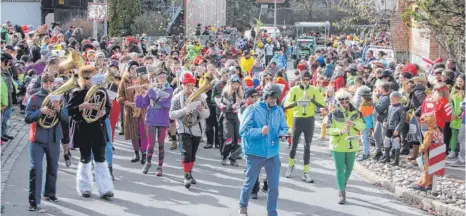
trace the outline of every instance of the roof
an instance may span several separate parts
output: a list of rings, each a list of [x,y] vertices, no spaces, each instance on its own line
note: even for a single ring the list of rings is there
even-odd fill
[[[275,2],[275,0],[256,0],[256,3],[259,4],[274,4]],[[276,0],[277,5],[278,4],[282,4],[285,3],[286,0]]]
[[[1,2],[41,2],[41,0],[1,0]]]

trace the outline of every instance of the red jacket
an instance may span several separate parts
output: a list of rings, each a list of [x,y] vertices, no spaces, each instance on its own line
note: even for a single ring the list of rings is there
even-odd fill
[[[433,100],[433,96],[431,94],[429,97],[425,99],[421,107],[421,117],[423,113],[435,112],[437,125],[442,131],[445,126],[445,124],[451,121],[451,118],[452,112],[448,98],[443,98],[436,102]]]
[[[344,87],[344,77],[342,76],[338,77],[334,80],[334,88],[335,92],[339,90],[340,88]]]

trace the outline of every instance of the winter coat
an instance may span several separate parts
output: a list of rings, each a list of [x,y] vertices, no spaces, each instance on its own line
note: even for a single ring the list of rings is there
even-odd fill
[[[446,123],[451,121],[452,109],[450,105],[449,100],[446,98],[442,98],[438,101],[434,101],[433,96],[434,95],[431,95],[425,99],[421,107],[421,116],[425,113],[431,112],[435,112],[437,126],[438,126],[442,131],[445,126]]]
[[[6,82],[4,81],[6,80],[1,79],[0,82],[0,103],[1,107],[7,107],[9,105],[8,100],[8,87]]]
[[[387,128],[391,130],[394,130],[400,132],[404,129],[405,124],[406,120],[406,115],[404,109],[401,104],[397,104],[399,105],[390,105],[388,110],[387,123]]]
[[[255,58],[251,57],[248,59],[244,58],[246,57],[241,57],[239,61],[239,66],[240,66],[242,71],[244,72],[242,73],[246,73],[250,71],[251,71],[252,68],[254,64],[254,59]]]
[[[376,118],[378,122],[382,122],[386,119],[388,111],[388,109],[390,105],[390,98],[388,94],[386,95],[382,95],[379,97],[379,101],[377,103],[374,107],[376,111]]]
[[[373,128],[373,115],[374,106],[372,101],[368,102],[366,101],[361,104],[359,110],[361,113],[364,120],[364,122],[366,126],[366,128],[370,128],[369,129]]]
[[[186,127],[183,123],[182,119],[186,112],[184,108],[185,108],[185,102],[187,99],[183,90],[174,95],[172,100],[170,109],[169,114],[169,118],[176,121],[176,128],[178,133],[181,134],[181,133],[190,134],[191,136],[200,137],[204,134],[206,119],[209,117],[210,113],[207,103],[202,95],[200,97],[201,103],[204,109],[201,113],[197,110],[193,110],[195,116],[197,114],[199,122],[195,124],[190,127]]]
[[[137,95],[135,101],[136,107],[144,109],[148,108],[147,109],[145,119],[145,124],[152,126],[158,126],[169,127],[170,123],[169,114],[173,90],[168,82],[162,90],[170,95],[168,97],[160,98],[154,88],[150,88],[144,96],[140,95]]]
[[[288,135],[288,126],[285,119],[285,115],[282,109],[278,105],[270,108],[264,101],[258,101],[248,108],[243,115],[243,120],[239,131],[242,138],[242,150],[244,154],[268,158],[271,158],[279,155],[280,150],[279,143],[280,145],[279,137]],[[265,125],[269,127],[269,131],[267,135],[262,134],[262,129]]]
[[[454,116],[459,117],[454,120],[451,121],[450,126],[451,128],[456,129],[460,129],[461,125],[461,112],[460,105],[464,98],[461,93],[462,90],[459,90],[453,89],[450,95],[450,103],[452,111],[452,116]]]
[[[90,145],[91,142],[94,145],[101,145],[105,146],[109,140],[107,135],[107,131],[106,127],[105,120],[110,113],[111,109],[111,102],[109,99],[107,93],[106,99],[105,110],[106,114],[95,122],[89,123],[86,122],[83,117],[83,111],[79,111],[79,106],[83,103],[86,95],[89,89],[80,89],[73,92],[72,93],[69,101],[66,107],[68,111],[70,117],[74,120],[75,124],[73,135],[73,147],[78,148],[82,147],[84,145]],[[100,89],[105,91],[105,89]]]
[[[49,92],[42,88],[41,87],[40,91],[30,97],[25,109],[25,121],[27,124],[31,124],[30,128],[29,141],[35,144],[58,144],[63,136],[62,126],[60,120],[53,128],[47,129],[43,128],[37,123],[42,115],[40,110],[42,106],[43,101],[47,96]],[[68,119],[68,110],[63,107],[60,111],[59,118],[62,119]]]
[[[11,105],[13,104],[13,92],[14,86],[13,81],[11,75],[8,70],[3,70],[2,73],[2,80],[5,82],[7,90],[7,96],[8,104]]]
[[[411,109],[417,110],[422,104],[426,97],[426,88],[424,85],[420,84],[418,84],[412,89],[409,95],[409,101],[408,108]]]
[[[362,114],[355,108],[350,104],[349,112],[342,108],[337,108],[336,110],[329,114],[327,122],[327,133],[330,138],[330,150],[336,152],[355,152],[359,150],[359,141],[355,140],[351,142],[352,148],[350,148],[350,142],[346,138],[349,136],[357,136],[359,131],[365,130],[365,124],[363,120]],[[349,129],[348,133],[340,134],[345,126],[348,120],[351,120],[355,125]]]

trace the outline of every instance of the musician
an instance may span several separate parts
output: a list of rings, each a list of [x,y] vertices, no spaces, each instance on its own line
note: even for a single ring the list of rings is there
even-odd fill
[[[98,187],[99,194],[103,198],[109,198],[114,196],[113,189],[113,184],[109,170],[106,161],[105,154],[105,150],[108,140],[106,125],[104,122],[111,108],[111,104],[107,94],[105,95],[106,99],[105,109],[98,112],[99,119],[93,123],[88,123],[84,120],[83,115],[85,110],[91,110],[95,109],[96,104],[92,104],[83,101],[92,85],[91,81],[91,77],[96,74],[96,69],[92,66],[85,66],[79,69],[79,81],[80,89],[73,92],[67,106],[69,114],[75,122],[75,128],[73,132],[73,139],[74,147],[80,148],[81,157],[77,173],[77,188],[84,198],[90,197],[92,189],[91,158],[91,151],[93,155],[95,163],[95,181]]]
[[[41,117],[47,115],[59,115],[59,119],[66,119],[68,115],[67,109],[61,109],[59,100],[52,103],[52,107],[42,106],[44,100],[52,89],[54,84],[54,74],[46,72],[42,74],[41,83],[41,87],[39,91],[31,96],[28,101],[25,112],[25,120],[27,124],[31,124],[29,138],[30,144],[30,156],[29,189],[29,211],[37,211],[37,205],[41,204],[42,178],[42,167],[44,155],[46,156],[47,168],[44,196],[49,200],[54,202],[58,201],[56,194],[56,185],[58,170],[58,161],[60,153],[60,141],[62,138],[62,127],[60,121],[54,126],[48,129],[42,128],[38,123]]]
[[[229,70],[223,67],[220,71],[221,76],[220,78],[214,86],[212,90],[212,94],[211,99],[215,102],[216,106],[216,115],[215,117],[217,121],[218,119],[218,135],[219,145],[216,144],[215,147],[220,149],[220,153],[222,156],[223,144],[224,146],[223,131],[223,116],[219,115],[221,114],[220,106],[221,106],[220,100],[221,102],[221,96],[224,88],[227,84],[227,83],[229,76]],[[208,131],[207,129],[206,134]]]
[[[196,184],[196,182],[192,175],[192,170],[194,165],[196,153],[202,136],[205,129],[205,122],[210,114],[207,104],[202,94],[196,99],[201,101],[201,104],[195,110],[190,110],[185,103],[191,94],[198,94],[198,92],[193,92],[196,81],[192,74],[188,73],[184,73],[182,77],[182,91],[177,94],[173,97],[169,115],[171,119],[176,120],[176,125],[180,140],[180,147],[182,155],[182,164],[184,172],[184,187],[189,188],[192,184]]]
[[[136,109],[134,101],[136,93],[136,89],[131,87],[140,84],[141,79],[138,80],[136,69],[139,65],[136,61],[129,61],[128,64],[128,71],[123,74],[122,79],[119,86],[117,96],[118,100],[124,107],[124,128],[123,126],[125,140],[131,140],[134,152],[134,156],[131,160],[132,163],[135,163],[141,160],[140,151],[142,152],[142,159],[141,163],[145,164],[145,160],[147,144],[147,140],[145,132],[144,118],[145,114],[145,109]]]
[[[241,86],[239,77],[232,75],[229,80],[229,84],[223,89],[221,98],[220,103],[220,109],[222,113],[223,117],[223,137],[225,141],[222,151],[222,165],[226,165],[227,159],[228,158],[232,166],[238,166],[236,159],[239,154],[235,154],[240,148],[241,143],[241,139],[239,135],[239,119],[238,114],[243,97],[243,91]]]
[[[169,111],[170,109],[170,103],[172,96],[173,90],[167,80],[167,76],[168,72],[160,68],[156,73],[156,86],[150,87],[146,92],[141,88],[136,89],[136,100],[135,98],[136,107],[143,109],[149,108],[146,113],[145,122],[148,128],[148,133],[149,143],[147,155],[147,161],[143,168],[143,173],[147,174],[151,166],[151,162],[156,139],[158,143],[158,165],[156,171],[156,176],[162,176],[162,167],[164,159],[164,143],[167,132],[170,125]]]
[[[302,176],[302,180],[313,184],[313,180],[309,171],[310,155],[310,145],[313,137],[315,120],[314,118],[316,106],[320,108],[324,107],[325,104],[323,95],[318,90],[318,89],[310,84],[312,76],[308,71],[301,72],[301,85],[292,87],[286,100],[284,107],[294,107],[294,115],[292,133],[292,146],[289,155],[290,156],[288,169],[285,176],[289,179],[294,168],[294,160],[299,139],[301,133],[304,133],[305,144],[304,149],[304,175]],[[308,101],[309,105],[305,107],[297,107],[297,102],[301,100]]]
[[[106,73],[107,69],[108,69],[106,65],[105,64],[105,59],[106,61],[105,54],[102,52],[100,51],[96,53],[95,64],[96,70],[98,74],[102,74]]]

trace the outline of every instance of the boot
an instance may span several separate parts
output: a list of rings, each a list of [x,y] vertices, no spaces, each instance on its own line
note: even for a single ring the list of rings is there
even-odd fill
[[[145,174],[147,174],[151,166],[151,163],[150,162],[146,162],[142,169],[142,173]]]
[[[173,139],[172,144],[170,148],[170,150],[176,150],[177,148],[177,144],[175,139],[174,141]]]
[[[373,157],[374,160],[379,160],[381,158],[382,154],[382,153],[383,152],[380,151],[376,152],[376,153]]]
[[[419,150],[419,145],[413,145],[413,151],[412,156],[407,159],[411,161],[413,160],[416,160],[418,156]]]
[[[392,148],[389,147],[385,148],[385,153],[383,159],[381,159],[381,162],[384,163],[389,163],[390,161],[390,155],[391,149]]]
[[[113,174],[113,170],[112,165],[110,165],[108,166],[109,170],[112,180],[113,182],[115,179]]]
[[[400,153],[400,149],[395,149],[394,163],[393,161],[392,165],[395,166],[399,166]]]
[[[141,156],[141,160],[140,161],[143,166],[146,162],[146,153],[142,153]]]
[[[80,194],[85,197],[90,197],[92,189],[92,180],[91,182],[92,174],[92,167],[91,163],[85,163],[79,162],[78,167],[76,178],[77,178],[77,189]]]
[[[103,163],[96,162],[95,165],[96,184],[97,184],[99,195],[103,198],[109,198],[114,196],[113,191],[113,184],[110,173],[108,168],[108,164],[105,162],[101,162]]]
[[[339,204],[345,204],[346,202],[346,193],[343,189],[342,191],[339,191],[339,195],[340,199],[338,203]],[[388,156],[387,158],[389,158]]]
[[[139,151],[135,151],[134,157],[131,159],[131,163],[134,163],[139,161],[140,160]]]
[[[190,188],[191,184],[190,174],[189,173],[185,173],[184,182],[184,186],[188,189]]]

